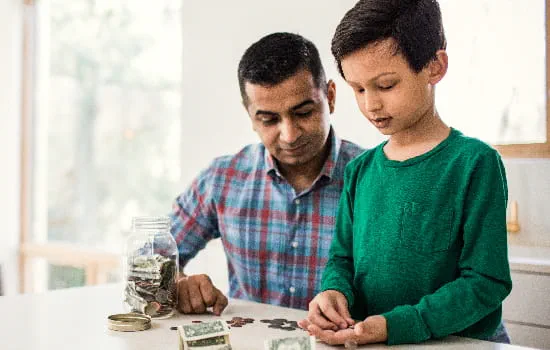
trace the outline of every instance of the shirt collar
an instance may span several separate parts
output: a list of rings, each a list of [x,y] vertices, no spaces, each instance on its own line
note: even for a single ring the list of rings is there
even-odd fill
[[[327,177],[330,181],[335,175],[336,169],[336,165],[342,142],[340,138],[337,137],[332,126],[331,127],[329,133],[328,140],[326,141],[330,142],[330,153],[325,162],[320,172],[319,176],[317,180],[323,177]],[[273,177],[279,178],[283,177],[280,172],[278,168],[277,164],[274,158],[264,146],[264,158],[266,173]]]

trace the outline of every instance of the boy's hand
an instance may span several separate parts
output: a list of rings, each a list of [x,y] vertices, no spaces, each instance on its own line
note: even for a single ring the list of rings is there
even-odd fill
[[[308,318],[299,322],[300,327],[307,330],[309,325],[314,325],[323,330],[328,329],[336,330],[341,329],[345,329],[354,324],[354,320],[352,319],[348,310],[348,305],[346,297],[340,292],[333,290],[328,290],[318,294],[310,303],[309,305]]]
[[[382,315],[368,316],[363,322],[359,322],[352,328],[335,331],[321,328],[314,324],[309,324],[307,330],[318,339],[328,344],[333,345],[346,344],[346,342],[352,341],[358,345],[383,342],[387,341],[387,325],[386,320]]]

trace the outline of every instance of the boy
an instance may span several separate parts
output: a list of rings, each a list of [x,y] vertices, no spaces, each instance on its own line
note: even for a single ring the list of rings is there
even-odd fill
[[[388,140],[358,157],[346,167],[344,189],[340,201],[335,234],[322,280],[322,290],[309,305],[308,319],[301,321],[301,326],[327,343],[336,344],[354,341],[360,344],[382,342],[390,344],[415,343],[452,334],[480,339],[509,342],[501,320],[502,310],[501,303],[512,289],[507,254],[506,216],[507,186],[503,164],[496,151],[481,141],[468,137],[444,124],[435,107],[435,86],[445,75],[448,64],[445,39],[439,6],[436,0],[361,0],[342,19],[332,40],[332,49],[341,75],[354,90],[359,109]],[[363,320],[355,325],[351,317]]]

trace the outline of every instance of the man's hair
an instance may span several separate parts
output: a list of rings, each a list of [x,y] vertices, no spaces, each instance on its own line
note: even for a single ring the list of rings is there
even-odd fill
[[[417,73],[427,66],[429,62],[436,58],[436,51],[446,48],[446,42],[439,4],[436,0],[359,0],[354,7],[347,12],[339,24],[332,39],[331,51],[336,60],[339,72],[345,79],[341,65],[342,59],[351,54],[373,43],[377,43],[392,37],[395,41],[394,54],[402,54],[413,71]]]
[[[327,89],[325,73],[322,65],[318,50],[312,42],[297,34],[281,32],[270,34],[262,38],[250,46],[246,51],[239,62],[238,71],[238,77],[240,90],[244,105],[248,105],[248,98],[246,94],[245,87],[246,82],[259,85],[270,86],[278,84],[304,69],[311,73],[315,86],[322,89],[325,93]]]

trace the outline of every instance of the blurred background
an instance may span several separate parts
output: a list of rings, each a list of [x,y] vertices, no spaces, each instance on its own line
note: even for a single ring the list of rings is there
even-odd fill
[[[244,0],[207,2],[184,0],[0,0],[0,225],[0,294],[35,293],[64,288],[120,281],[120,258],[133,216],[168,214],[173,200],[214,157],[235,152],[248,143],[257,142],[240,99],[237,78],[237,64],[245,49],[264,35],[278,30],[303,34],[318,46],[328,75],[337,84],[337,102],[332,121],[339,136],[370,148],[384,139],[358,112],[352,92],[338,75],[330,51],[330,41],[338,21],[356,1],[282,0],[271,2]],[[442,118],[450,125],[494,145],[504,157],[510,188],[510,199],[519,210],[509,220],[518,220],[522,231],[509,234],[510,245],[529,255],[531,249],[543,255],[550,250],[550,220],[548,214],[550,194],[550,158],[548,90],[548,0],[440,0],[448,42],[449,72],[438,88],[437,105]],[[213,241],[190,265],[187,272],[208,273],[222,290],[227,290],[227,272],[220,242]]]

